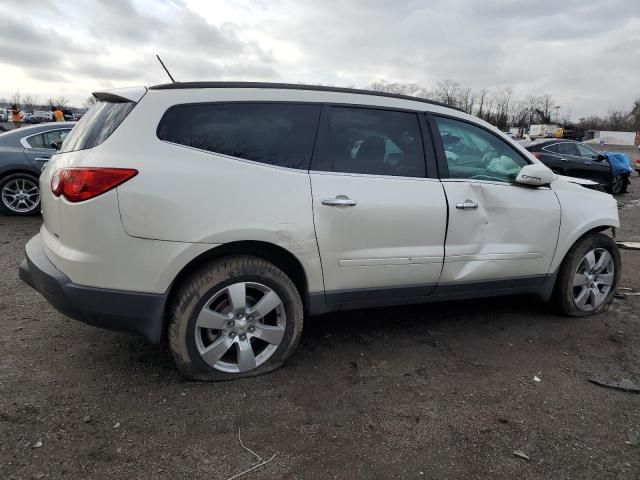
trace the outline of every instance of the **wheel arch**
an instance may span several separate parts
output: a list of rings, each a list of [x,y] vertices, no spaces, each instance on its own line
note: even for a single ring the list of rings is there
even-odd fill
[[[551,272],[557,272],[561,266],[570,250],[580,241],[586,236],[595,233],[599,233],[611,229],[617,228],[617,225],[612,224],[612,222],[605,222],[585,227],[575,235],[571,237],[575,238],[572,242],[568,242],[563,246],[561,250],[557,251],[552,262]]]
[[[9,167],[11,168],[4,169],[0,171],[0,182],[4,180],[7,177],[14,174],[24,174],[29,175],[35,178],[35,179],[39,179],[39,174],[25,167]]]
[[[225,243],[204,252],[197,256],[184,266],[176,276],[169,288],[165,311],[171,303],[181,284],[192,274],[204,265],[214,260],[233,255],[245,255],[257,257],[272,263],[289,276],[299,292],[306,313],[309,306],[309,284],[306,272],[300,260],[292,253],[283,247],[264,241],[251,240]]]

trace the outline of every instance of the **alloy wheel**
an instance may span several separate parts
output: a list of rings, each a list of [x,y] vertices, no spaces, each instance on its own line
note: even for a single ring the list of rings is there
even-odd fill
[[[613,257],[605,248],[595,248],[587,252],[579,264],[573,277],[573,299],[577,308],[583,311],[592,311],[599,307],[606,299],[614,283],[615,275],[615,266]]]
[[[39,185],[34,181],[27,178],[17,178],[6,183],[3,188],[1,193],[2,203],[6,208],[15,213],[28,213],[33,211],[40,203]]]
[[[282,341],[285,333],[286,317],[284,305],[277,293],[263,284],[252,282],[239,282],[227,286],[215,293],[204,305],[199,313],[195,323],[195,335],[196,347],[202,359],[212,368],[227,373],[239,373],[254,369],[268,360],[275,352]]]

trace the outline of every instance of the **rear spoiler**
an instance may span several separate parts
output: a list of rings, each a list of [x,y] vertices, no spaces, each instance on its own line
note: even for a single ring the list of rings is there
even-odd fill
[[[113,89],[105,91],[93,92],[93,95],[97,100],[115,103],[120,103],[137,102],[148,92],[146,87],[140,86],[142,87],[133,87]]]

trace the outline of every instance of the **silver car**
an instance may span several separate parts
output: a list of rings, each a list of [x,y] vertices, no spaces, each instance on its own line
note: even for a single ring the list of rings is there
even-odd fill
[[[75,124],[74,122],[58,122],[24,127],[0,134],[0,211],[12,215],[31,215],[39,213],[40,209],[39,174],[55,150],[51,144],[65,139]]]

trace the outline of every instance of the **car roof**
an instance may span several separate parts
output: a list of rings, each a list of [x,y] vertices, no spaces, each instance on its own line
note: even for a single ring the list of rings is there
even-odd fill
[[[528,148],[535,147],[543,147],[551,144],[560,143],[581,143],[574,140],[559,138],[561,139],[554,138],[550,139],[546,138],[547,139],[540,139],[534,140],[530,143],[527,144],[525,148],[530,149]]]
[[[419,102],[435,105],[461,111],[459,108],[440,102],[418,97],[384,92],[360,89],[315,85],[297,84],[258,82],[232,82],[201,81],[197,82],[178,82],[166,84],[162,84],[149,87],[150,90],[202,89],[207,88],[252,88],[317,91],[347,93],[394,98]]]

